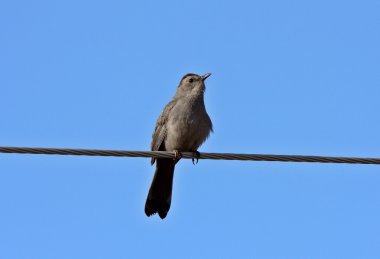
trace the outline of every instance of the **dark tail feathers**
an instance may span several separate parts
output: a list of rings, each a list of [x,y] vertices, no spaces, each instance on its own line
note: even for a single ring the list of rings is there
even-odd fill
[[[158,213],[161,219],[165,218],[170,208],[171,203],[172,189],[174,173],[175,163],[174,159],[156,159],[156,170],[154,176],[148,195],[145,206],[145,212],[148,217],[156,213]]]

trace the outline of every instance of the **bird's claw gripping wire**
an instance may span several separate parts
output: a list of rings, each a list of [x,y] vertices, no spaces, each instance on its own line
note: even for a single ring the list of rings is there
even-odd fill
[[[178,160],[182,158],[182,153],[178,150],[174,150],[174,156],[173,160]]]
[[[200,157],[200,153],[198,151],[194,151],[193,153],[192,162],[194,165],[197,164]]]

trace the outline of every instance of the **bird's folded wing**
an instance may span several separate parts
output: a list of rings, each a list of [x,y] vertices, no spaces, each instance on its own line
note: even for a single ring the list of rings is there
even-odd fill
[[[163,150],[162,145],[165,139],[166,135],[167,128],[166,127],[166,123],[170,112],[175,105],[177,101],[178,100],[174,99],[167,104],[157,120],[156,125],[154,131],[152,135],[151,148],[152,151],[156,151]],[[152,164],[154,164],[156,158],[152,158],[151,163]]]

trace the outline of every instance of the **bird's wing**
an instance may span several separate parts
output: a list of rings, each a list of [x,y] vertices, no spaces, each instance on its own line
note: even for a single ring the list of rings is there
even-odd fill
[[[167,120],[170,112],[175,105],[177,100],[173,99],[167,104],[157,120],[155,128],[152,136],[151,149],[153,151],[163,150],[162,149],[162,143],[164,142],[166,135],[167,130],[166,125]],[[155,161],[155,157],[151,159],[151,164],[153,165]]]

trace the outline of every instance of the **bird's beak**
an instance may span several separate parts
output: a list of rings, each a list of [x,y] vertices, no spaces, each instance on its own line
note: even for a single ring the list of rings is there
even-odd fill
[[[210,75],[211,77],[211,73],[208,73],[202,76],[201,77],[203,81],[209,77]]]

